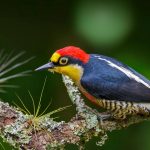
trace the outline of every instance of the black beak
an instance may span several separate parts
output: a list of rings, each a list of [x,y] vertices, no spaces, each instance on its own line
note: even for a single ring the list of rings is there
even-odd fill
[[[35,70],[35,71],[39,71],[43,70],[52,69],[54,68],[54,64],[51,62],[48,63],[36,69]]]

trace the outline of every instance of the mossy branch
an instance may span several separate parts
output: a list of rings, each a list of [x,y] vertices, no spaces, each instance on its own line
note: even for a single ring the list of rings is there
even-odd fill
[[[63,80],[64,82],[72,102],[76,105],[77,113],[71,120],[67,123],[63,121],[59,122],[54,121],[53,119],[46,115],[42,116],[36,123],[36,127],[32,115],[24,114],[16,108],[8,105],[8,103],[0,102],[0,123],[1,135],[3,139],[15,147],[17,147],[20,149],[29,149],[27,150],[33,149],[37,150],[54,149],[62,149],[68,144],[73,144],[78,145],[80,149],[84,149],[84,143],[88,141],[95,136],[99,136],[99,141],[95,144],[102,146],[107,138],[107,132],[111,132],[114,130],[118,130],[127,127],[132,124],[134,124],[150,118],[144,118],[141,116],[131,117],[127,119],[122,121],[116,120],[103,120],[103,113],[98,114],[101,119],[98,119],[97,112],[86,106],[77,88],[69,77],[63,75]],[[108,113],[106,112],[105,116]]]

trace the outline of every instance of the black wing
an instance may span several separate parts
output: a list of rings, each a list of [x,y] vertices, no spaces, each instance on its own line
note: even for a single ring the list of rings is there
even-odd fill
[[[81,80],[81,84],[85,90],[95,97],[99,99],[116,100],[122,101],[141,102],[149,102],[150,104],[150,81],[132,69],[113,59],[111,59],[112,62],[117,65],[121,67],[123,67],[132,73],[142,81],[140,82],[139,83],[137,79],[131,78],[121,71],[116,68],[109,65],[107,61],[99,61],[101,60],[95,61],[95,58],[92,64],[90,61],[85,68],[85,70],[83,76]],[[109,59],[109,57],[105,57],[105,59]],[[92,66],[95,65],[95,67]]]

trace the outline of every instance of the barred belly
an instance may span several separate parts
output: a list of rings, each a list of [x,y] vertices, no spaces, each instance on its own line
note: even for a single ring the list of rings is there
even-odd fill
[[[133,115],[141,115],[146,116],[144,117],[150,116],[150,103],[139,103],[123,101],[111,100],[102,99],[98,99],[91,95],[83,88],[81,87],[83,86],[79,85],[79,88],[81,91],[88,99],[89,100],[95,104],[101,107],[110,111],[111,111],[111,114],[113,118],[120,119],[124,119],[128,116]]]
[[[128,116],[133,115],[137,115],[150,116],[150,104],[139,103],[127,102],[123,101],[107,100],[101,99],[103,100],[97,99],[97,102],[100,104],[98,105],[112,112],[112,114],[113,118],[120,119],[124,119]]]

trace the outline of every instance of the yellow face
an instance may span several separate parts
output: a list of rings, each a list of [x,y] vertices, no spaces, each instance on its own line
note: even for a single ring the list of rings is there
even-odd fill
[[[69,58],[67,57],[61,57],[61,55],[57,53],[54,53],[50,59],[51,62],[58,65],[55,65],[55,67],[47,70],[52,71],[62,74],[69,76],[74,82],[78,83],[80,80],[83,74],[83,67],[76,64],[69,64]]]
[[[54,53],[50,59],[51,62],[57,63],[61,56],[60,54],[56,53]]]

